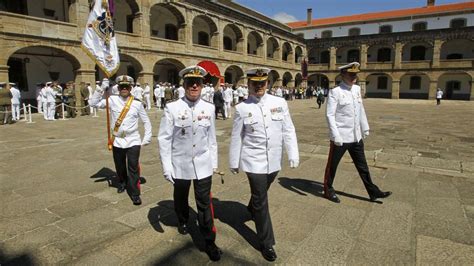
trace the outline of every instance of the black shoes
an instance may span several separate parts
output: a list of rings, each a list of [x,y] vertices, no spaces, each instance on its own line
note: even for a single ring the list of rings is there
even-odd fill
[[[370,201],[374,202],[379,198],[385,198],[389,197],[392,193],[391,191],[387,191],[385,192],[381,191],[373,195],[369,195],[370,199]]]
[[[340,199],[339,199],[334,191],[331,191],[327,193],[324,193],[324,197],[331,201],[335,203],[340,203]]]
[[[221,249],[216,246],[214,242],[210,242],[212,243],[206,243],[206,246],[205,251],[209,257],[210,260],[213,261],[219,261],[221,257],[222,252]]]
[[[137,196],[131,196],[131,199],[134,205],[141,205],[142,203],[141,199],[139,195],[135,195]]]
[[[117,190],[117,193],[123,193],[125,191],[126,187],[125,183],[119,183]]]
[[[277,256],[275,251],[272,247],[266,248],[265,247],[261,249],[261,253],[262,255],[266,260],[271,262],[276,260]]]
[[[188,228],[186,223],[178,223],[178,231],[181,235],[185,235],[188,234]]]

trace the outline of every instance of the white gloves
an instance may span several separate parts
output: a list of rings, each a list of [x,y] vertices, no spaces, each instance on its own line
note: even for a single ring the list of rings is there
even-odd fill
[[[299,165],[299,160],[289,160],[290,166],[290,168],[297,168]]]
[[[232,174],[238,174],[239,173],[239,169],[237,168],[231,168],[230,170]]]
[[[175,183],[174,180],[174,175],[173,170],[172,172],[166,173],[164,175],[165,179],[171,183],[173,184]]]
[[[106,91],[109,87],[109,80],[105,78],[104,78],[100,87],[101,87],[102,91]]]
[[[339,136],[335,138],[334,143],[336,146],[341,146],[343,145],[343,141],[341,137]]]
[[[365,131],[364,130],[363,137],[365,140],[369,135],[369,130]]]

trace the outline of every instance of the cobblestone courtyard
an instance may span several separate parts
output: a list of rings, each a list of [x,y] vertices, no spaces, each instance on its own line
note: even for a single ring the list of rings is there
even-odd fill
[[[366,99],[365,104],[372,135],[366,140],[366,151],[374,181],[384,190],[391,190],[394,195],[377,204],[368,201],[368,197],[348,154],[342,161],[334,182],[342,203],[336,204],[322,198],[322,184],[328,149],[327,128],[323,109],[315,109],[315,100],[298,100],[289,103],[298,136],[301,160],[300,168],[290,170],[285,157],[282,170],[270,189],[270,206],[277,244],[278,264],[318,264],[381,265],[385,264],[426,265],[443,264],[472,265],[474,255],[474,102],[444,101],[437,107],[433,101]],[[142,149],[141,164],[146,183],[142,185],[143,205],[134,207],[126,194],[117,194],[114,187],[112,154],[106,149],[105,112],[99,112],[99,118],[80,117],[73,120],[49,122],[34,114],[32,125],[25,122],[0,127],[0,203],[0,264],[75,264],[102,265],[133,264],[200,265],[209,264],[207,254],[198,250],[204,246],[196,225],[191,226],[191,235],[183,236],[177,233],[172,197],[172,187],[162,176],[156,137],[161,112],[153,110],[149,113],[153,124],[153,143]],[[254,225],[245,207],[251,195],[245,174],[231,175],[227,168],[228,150],[232,121],[218,120],[219,168],[226,173],[223,184],[218,176],[214,176],[213,193],[218,245],[225,251],[220,264],[267,264],[258,251]],[[190,205],[195,209],[194,202],[190,196]]]

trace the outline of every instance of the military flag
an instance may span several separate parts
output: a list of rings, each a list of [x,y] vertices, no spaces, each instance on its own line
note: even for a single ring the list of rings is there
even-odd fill
[[[120,62],[116,39],[114,31],[112,15],[109,7],[114,5],[112,0],[112,5],[109,5],[109,0],[96,0],[93,8],[89,16],[82,42],[82,46],[84,50],[97,64],[104,72],[107,77],[111,77],[118,70]]]

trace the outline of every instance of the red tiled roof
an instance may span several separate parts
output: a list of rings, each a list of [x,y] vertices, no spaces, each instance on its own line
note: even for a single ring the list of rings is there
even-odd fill
[[[466,2],[451,4],[428,6],[417,8],[397,10],[387,11],[383,12],[369,13],[346,16],[335,17],[318,19],[313,19],[311,25],[308,25],[306,21],[299,21],[295,22],[287,23],[288,26],[292,28],[297,28],[309,26],[319,26],[337,24],[354,22],[376,20],[392,18],[412,16],[419,15],[434,14],[439,13],[459,11],[465,11],[470,9],[474,9],[474,1],[470,2]]]

